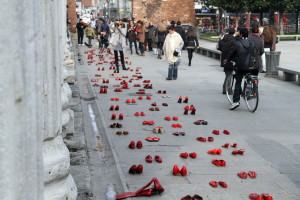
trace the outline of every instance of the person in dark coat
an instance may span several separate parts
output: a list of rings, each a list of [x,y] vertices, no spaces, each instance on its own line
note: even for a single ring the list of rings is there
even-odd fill
[[[186,42],[186,34],[184,29],[181,25],[181,22],[179,21],[177,21],[177,26],[175,27],[175,31],[180,34],[184,42],[185,44]]]
[[[81,18],[77,24],[76,24],[78,39],[78,45],[83,45],[83,43],[84,29],[87,27]]]
[[[190,26],[187,32],[186,44],[187,48],[186,46],[188,52],[188,56],[189,64],[187,65],[191,66],[191,62],[193,55],[193,51],[194,53],[196,46],[198,49],[199,45],[199,44],[197,36],[193,28],[191,27]]]
[[[233,67],[231,63],[227,64],[225,64],[225,59],[227,59],[230,49],[234,41],[235,37],[234,38],[235,30],[234,28],[229,28],[228,31],[228,33],[223,35],[223,36],[219,41],[219,45],[218,50],[220,50],[222,52],[221,57],[221,67],[223,67],[224,68],[225,76],[223,87],[223,94],[226,94],[225,87],[226,87],[225,84],[226,79],[233,71]]]
[[[153,43],[152,38],[153,34],[155,30],[155,27],[154,27],[152,22],[149,22],[149,26],[147,27],[148,31],[148,49],[149,51],[153,51],[152,46],[152,41]]]
[[[254,43],[254,50],[253,55],[255,59],[254,66],[254,68],[251,73],[255,75],[258,75],[259,72],[262,71],[262,56],[264,53],[264,42],[262,38],[260,36],[259,31],[259,27],[256,25],[255,24],[252,28],[252,34],[250,34],[248,38]]]
[[[137,51],[138,47],[137,49],[136,34],[135,30],[136,26],[135,28],[134,23],[132,20],[129,23],[129,24],[127,32],[127,36],[129,43],[130,50],[131,52],[131,56],[133,53],[132,48],[132,44],[134,44],[135,48],[136,54],[139,54],[138,49]]]
[[[157,37],[157,41],[158,55],[158,59],[162,59],[161,56],[163,53],[163,46],[166,36],[168,33],[166,27],[164,23],[160,22],[158,25],[158,26],[155,32],[155,37]]]
[[[239,37],[238,37],[234,40],[233,44],[230,49],[230,50],[226,63],[233,61],[236,63],[235,68],[236,72],[235,77],[236,82],[233,97],[233,102],[229,110],[233,110],[240,106],[240,96],[242,92],[242,88],[241,86],[244,75],[250,72],[251,63],[252,59],[251,57],[254,47],[254,45],[252,41],[248,39],[248,29],[246,28],[241,28],[240,31]]]

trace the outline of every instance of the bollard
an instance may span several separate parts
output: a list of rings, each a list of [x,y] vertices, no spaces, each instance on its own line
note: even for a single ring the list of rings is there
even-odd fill
[[[281,52],[279,51],[272,51],[268,52],[265,52],[266,64],[266,76],[278,76],[278,71],[276,70],[277,69],[275,68],[279,66],[280,56]]]

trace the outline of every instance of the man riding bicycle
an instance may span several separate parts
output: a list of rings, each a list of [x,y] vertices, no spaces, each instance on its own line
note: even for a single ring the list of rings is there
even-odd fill
[[[225,62],[230,63],[228,62],[234,61],[235,63],[236,72],[235,76],[236,82],[233,97],[233,102],[230,108],[230,110],[234,110],[236,108],[240,106],[240,95],[241,97],[242,89],[241,85],[244,75],[251,72],[250,71],[250,67],[253,67],[253,59],[252,52],[253,54],[254,45],[252,41],[248,39],[248,29],[244,28],[242,28],[241,27],[239,36],[237,36],[232,46],[231,47],[227,60]]]

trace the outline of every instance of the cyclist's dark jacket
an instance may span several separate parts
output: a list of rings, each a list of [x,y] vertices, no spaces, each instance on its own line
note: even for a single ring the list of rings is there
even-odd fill
[[[242,38],[238,37],[236,39],[231,47],[227,60],[227,62],[233,61],[236,63],[236,67],[237,69],[245,71],[249,71],[249,67],[251,59],[251,54],[253,50],[254,45],[252,41],[247,38]]]
[[[224,65],[224,60],[228,58],[229,52],[232,45],[234,41],[235,37],[234,38],[233,34],[225,34],[223,38],[219,41],[219,46],[218,50],[220,50],[222,52],[221,57],[221,67],[226,67],[225,63]]]

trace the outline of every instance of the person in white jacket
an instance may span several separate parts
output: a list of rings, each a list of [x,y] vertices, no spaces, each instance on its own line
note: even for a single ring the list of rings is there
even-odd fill
[[[175,31],[173,26],[168,27],[168,29],[169,34],[166,37],[163,47],[165,57],[169,65],[168,74],[168,78],[167,76],[166,80],[175,80],[177,79],[178,69],[180,62],[181,51],[184,44],[184,41],[183,41],[181,36],[176,32]]]
[[[120,58],[123,70],[127,70],[126,66],[125,65],[123,49],[126,47],[126,29],[124,28],[122,28],[122,24],[120,23],[116,23],[115,26],[114,31],[111,37],[110,42],[114,51],[115,58],[115,62],[116,68],[115,73],[119,73],[118,53],[120,53]]]

